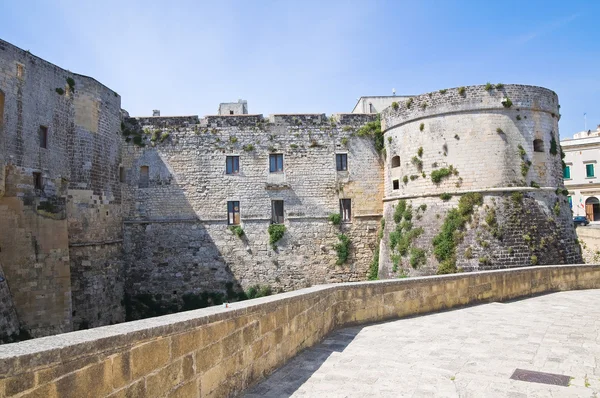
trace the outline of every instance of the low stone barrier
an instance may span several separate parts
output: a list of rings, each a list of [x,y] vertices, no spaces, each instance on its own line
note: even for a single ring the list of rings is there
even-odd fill
[[[600,265],[566,265],[535,267],[393,280],[323,285],[269,297],[233,304],[231,308],[215,307],[42,338],[0,346],[0,397],[164,397],[235,396],[282,365],[300,351],[317,343],[336,328],[403,317],[478,303],[506,300],[554,291],[600,288]]]

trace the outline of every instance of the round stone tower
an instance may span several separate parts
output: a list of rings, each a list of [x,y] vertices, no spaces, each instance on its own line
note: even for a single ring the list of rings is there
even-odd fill
[[[382,113],[382,129],[385,135],[386,153],[385,170],[384,225],[380,251],[379,275],[383,277],[440,273],[546,264],[578,263],[582,261],[574,230],[566,191],[563,185],[561,154],[558,131],[559,109],[557,94],[550,90],[532,85],[489,85],[461,87],[421,95],[392,105]]]

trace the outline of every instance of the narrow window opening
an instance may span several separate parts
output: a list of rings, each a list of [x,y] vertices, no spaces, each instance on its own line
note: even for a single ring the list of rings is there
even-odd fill
[[[393,190],[398,190],[399,188],[399,180],[395,179],[397,180],[393,180]]]
[[[337,171],[347,171],[347,154],[336,154],[336,167]]]
[[[234,111],[232,110],[230,110],[229,113],[230,115],[234,115]]]
[[[16,67],[17,74],[17,78],[22,79],[24,74],[24,70],[23,65],[19,64],[17,64]]]
[[[1,90],[0,92],[0,130],[2,129],[4,121],[4,109],[5,97],[3,92]]]
[[[375,109],[373,105],[372,104],[372,103],[367,104],[369,105],[369,113],[375,113]]]
[[[226,174],[239,174],[239,156],[227,156],[226,159]]]
[[[44,126],[39,126],[38,134],[39,138],[39,144],[40,148],[47,148],[47,143],[48,127]]]
[[[534,152],[544,152],[544,144],[543,140],[539,139],[535,139],[533,142],[534,148]]]
[[[42,179],[42,174],[39,172],[33,172],[33,184],[35,189],[38,190],[42,190],[43,186]]]
[[[149,186],[149,166],[141,166],[140,169],[139,188],[148,188]]]
[[[563,170],[563,175],[564,179],[569,179],[571,178],[570,173],[570,166],[565,166],[565,168]]]
[[[350,222],[351,220],[351,199],[340,199],[340,214],[342,218],[342,221],[346,222]]]
[[[393,168],[400,167],[400,158],[399,156],[396,156],[392,157],[392,163],[391,167]]]
[[[272,173],[283,172],[283,154],[270,154],[269,156],[270,172]]]
[[[125,170],[123,166],[120,166],[119,169],[119,180],[121,183],[125,183]]]
[[[271,222],[274,224],[283,224],[284,222],[284,204],[283,200],[272,200],[272,215]]]
[[[239,201],[228,201],[228,224],[231,225],[239,225],[240,223],[240,205]]]

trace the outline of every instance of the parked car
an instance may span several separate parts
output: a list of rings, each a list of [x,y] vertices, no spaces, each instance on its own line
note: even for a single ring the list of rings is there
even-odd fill
[[[573,219],[575,226],[577,226],[581,225],[586,226],[590,223],[588,219],[584,216],[577,216],[573,217]]]

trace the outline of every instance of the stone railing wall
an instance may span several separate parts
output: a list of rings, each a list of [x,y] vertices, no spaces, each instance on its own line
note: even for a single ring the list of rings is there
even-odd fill
[[[236,304],[231,308],[215,307],[105,327],[42,338],[0,347],[0,397],[119,397],[132,396],[205,397],[235,396],[273,371],[302,350],[315,344],[334,329],[351,325],[375,322],[483,302],[500,301],[560,290],[600,288],[600,266],[587,265],[537,267],[384,281],[324,285]]]

